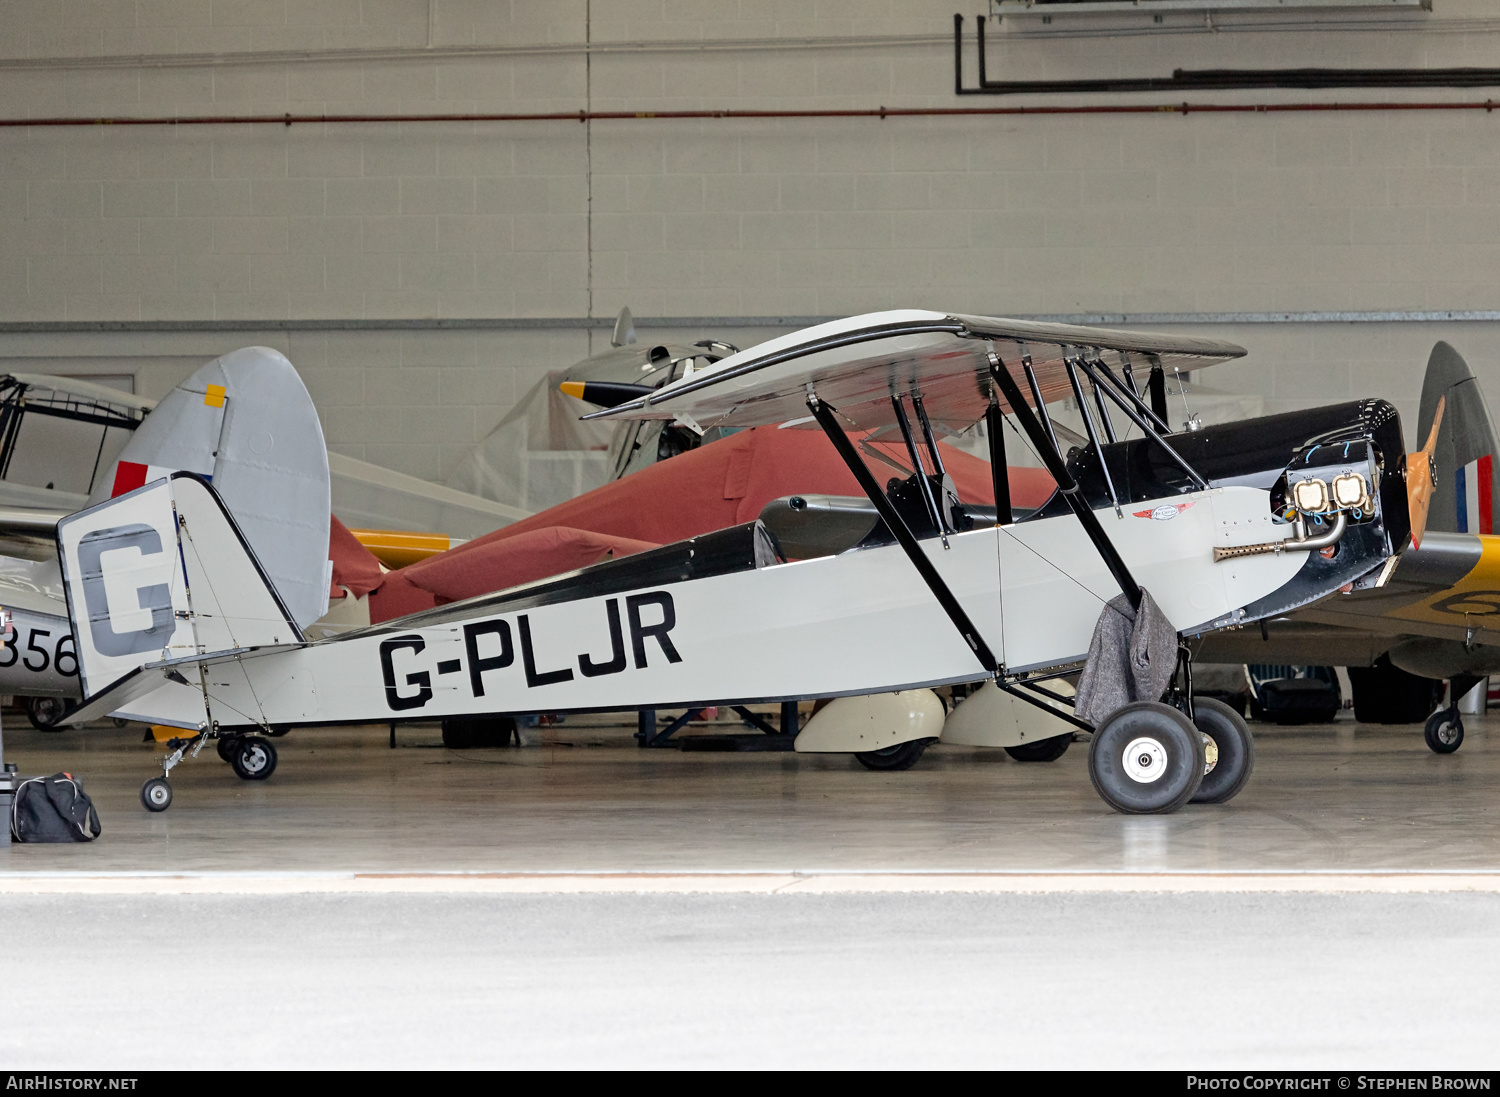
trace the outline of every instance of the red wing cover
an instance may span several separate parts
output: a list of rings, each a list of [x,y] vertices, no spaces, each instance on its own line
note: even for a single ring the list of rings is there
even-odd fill
[[[771,500],[801,493],[858,496],[862,490],[821,433],[759,427],[660,462],[511,525],[387,575],[369,602],[374,623],[448,602],[483,594],[753,520]],[[994,504],[989,463],[939,442],[945,466],[963,502]],[[1055,490],[1051,477],[1042,469],[1010,468],[1013,504],[1020,507],[1039,507]],[[905,450],[898,444],[878,443],[871,447],[901,464],[866,458],[878,481],[907,476]]]
[[[456,601],[516,586],[659,546],[654,543],[561,526],[531,530],[510,538],[479,544],[461,555],[455,550],[437,554],[396,573],[435,596],[440,603]]]
[[[755,519],[771,500],[800,493],[860,496],[864,493],[825,437],[818,433],[764,427],[748,430],[649,467],[444,553],[456,559],[489,543],[548,526],[568,526],[662,545]],[[945,465],[963,501],[977,504],[994,505],[989,463],[939,442]],[[1019,507],[1038,507],[1053,493],[1054,483],[1044,469],[1009,469],[1013,501]],[[877,481],[908,475],[904,467],[869,460]],[[905,452],[900,446],[881,442],[873,448],[899,457],[905,466]]]
[[[329,559],[333,562],[331,598],[336,599],[343,597],[341,588],[346,588],[356,597],[362,597],[381,585],[383,573],[379,561],[354,536],[342,522],[335,517],[330,518]]]

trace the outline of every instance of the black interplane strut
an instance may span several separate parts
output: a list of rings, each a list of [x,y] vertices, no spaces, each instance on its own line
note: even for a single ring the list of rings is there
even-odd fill
[[[832,406],[810,394],[808,401],[809,409],[928,587],[985,670],[993,674],[999,669],[998,661],[956,597],[926,555],[919,542],[860,458],[836,417]],[[919,462],[916,472],[919,479],[926,479]]]
[[[1141,600],[1141,590],[1110,539],[1103,530],[1095,514],[1083,497],[1078,484],[1069,473],[1059,451],[1024,399],[1017,384],[998,355],[990,353],[991,375],[1056,482],[1060,491],[1133,608],[1138,608]]]

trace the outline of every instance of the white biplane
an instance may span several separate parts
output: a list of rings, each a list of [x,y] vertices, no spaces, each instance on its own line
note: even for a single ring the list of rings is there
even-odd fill
[[[1092,731],[1090,774],[1103,799],[1122,812],[1171,812],[1191,799],[1227,800],[1248,776],[1249,734],[1241,721],[1195,714],[1185,648],[1167,703],[1153,697],[1128,704],[1093,727],[1070,712],[1046,682],[1078,672],[1105,603],[1121,594],[1137,606],[1146,587],[1180,636],[1244,624],[1389,575],[1431,491],[1426,461],[1410,502],[1400,424],[1393,407],[1375,399],[1171,435],[1165,421],[1163,376],[1242,356],[1243,349],[1219,341],[916,311],[860,316],[783,336],[593,414],[598,418],[666,419],[693,429],[765,425],[824,430],[883,520],[859,546],[833,555],[787,563],[760,521],[312,643],[306,639],[211,484],[179,472],[63,520],[57,532],[86,699],[69,720],[112,713],[189,730],[141,793],[153,811],[170,804],[169,769],[211,739],[247,741],[289,726],[540,712],[614,711],[874,695],[980,681]],[[998,502],[993,510],[964,507],[946,480],[935,437],[967,428],[987,418]],[[1012,413],[1060,486],[1051,503],[1017,521],[1009,508],[1002,416]],[[859,458],[857,437],[901,437],[916,473],[882,488]],[[1048,421],[1047,403],[1076,397],[1091,441],[1063,455]]]

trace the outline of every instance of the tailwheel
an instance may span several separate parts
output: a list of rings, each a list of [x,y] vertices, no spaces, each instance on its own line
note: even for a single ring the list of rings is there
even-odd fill
[[[249,735],[235,738],[237,745],[230,754],[229,761],[237,776],[245,780],[265,780],[271,776],[277,765],[277,753],[273,744],[267,739],[260,736]]]
[[[170,806],[172,799],[172,791],[168,782],[163,777],[156,777],[147,780],[142,786],[140,795],[143,804],[147,810],[156,813],[164,811]]]
[[[1424,738],[1427,745],[1432,751],[1441,754],[1448,754],[1457,751],[1463,742],[1464,729],[1461,717],[1456,707],[1437,711],[1427,720],[1424,730]]]
[[[909,769],[918,761],[929,745],[937,740],[931,738],[921,738],[878,750],[856,753],[855,757],[861,765],[868,769],[878,771],[901,771]]]
[[[1062,735],[1035,742],[1004,748],[1006,753],[1015,760],[1025,762],[1049,762],[1057,760],[1065,753],[1072,741],[1072,733]]]
[[[1254,766],[1255,755],[1253,738],[1245,721],[1229,706],[1212,698],[1194,697],[1194,723],[1201,733],[1209,737],[1217,749],[1217,757],[1203,777],[1197,792],[1191,798],[1194,803],[1225,803],[1239,793],[1248,781]]]
[[[1191,721],[1175,708],[1158,702],[1134,702],[1117,709],[1096,730],[1090,745],[1089,764],[1090,778],[1097,792],[1113,809],[1126,814],[1170,813],[1180,809],[1200,788],[1206,764],[1204,738]]]
[[[26,713],[29,721],[34,728],[41,731],[56,732],[66,730],[58,723],[68,706],[64,699],[57,697],[38,697],[27,698],[25,702]]]

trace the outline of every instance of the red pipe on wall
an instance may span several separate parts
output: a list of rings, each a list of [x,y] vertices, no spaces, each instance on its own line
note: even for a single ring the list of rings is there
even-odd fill
[[[1500,102],[1488,99],[1481,101],[1424,101],[1228,104],[1165,104],[983,107],[965,108],[906,108],[746,110],[607,111],[374,115],[327,115],[303,114],[212,116],[187,116],[0,119],[0,128],[109,126],[165,126],[190,125],[301,124],[535,122],[569,121],[576,122],[661,119],[704,120],[828,118],[869,118],[1136,114],[1354,112],[1439,111],[1495,111]]]

